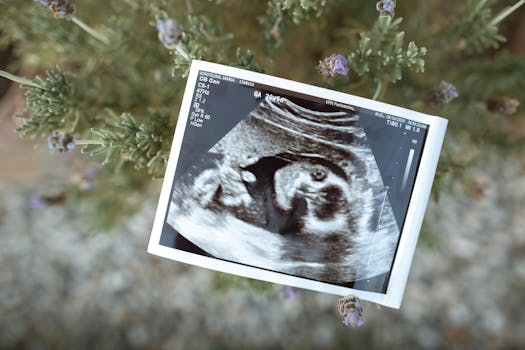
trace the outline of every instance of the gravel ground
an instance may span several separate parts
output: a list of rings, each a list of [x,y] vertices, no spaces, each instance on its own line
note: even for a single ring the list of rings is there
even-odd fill
[[[343,326],[336,310],[337,297],[305,291],[293,300],[282,300],[279,287],[264,298],[246,290],[235,289],[221,294],[210,290],[210,282],[215,273],[147,254],[146,250],[157,199],[147,200],[141,210],[123,225],[108,233],[91,233],[81,216],[73,215],[59,206],[36,210],[29,207],[28,197],[35,189],[45,187],[46,183],[14,186],[0,183],[0,348],[10,349],[112,349],[116,348],[189,349],[281,348],[292,349],[356,348],[435,349],[523,349],[525,345],[525,202],[525,166],[513,165],[499,168],[495,159],[487,169],[473,173],[478,183],[488,184],[481,195],[473,196],[458,188],[443,196],[438,204],[431,204],[427,216],[433,235],[432,247],[418,246],[402,307],[397,311],[365,304],[365,326],[359,329],[348,329]]]

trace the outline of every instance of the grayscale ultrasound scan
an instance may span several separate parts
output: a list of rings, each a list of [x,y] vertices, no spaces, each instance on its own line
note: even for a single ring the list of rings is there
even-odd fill
[[[202,61],[196,61],[192,65],[155,220],[149,251],[176,260],[221,271],[278,283],[343,295],[351,291],[366,299],[390,306],[399,307],[433,179],[446,124],[444,119],[330,90]]]
[[[183,175],[174,188],[167,222],[193,244],[214,257],[262,267],[276,271],[333,283],[341,283],[374,277],[389,272],[399,235],[399,230],[387,197],[387,191],[381,177],[371,149],[367,144],[365,132],[357,123],[359,117],[345,112],[318,112],[304,108],[284,98],[273,101],[267,97],[243,120],[234,127]]]

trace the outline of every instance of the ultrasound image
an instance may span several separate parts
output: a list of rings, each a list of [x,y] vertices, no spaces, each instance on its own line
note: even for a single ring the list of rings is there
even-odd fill
[[[200,159],[196,159],[191,168],[175,181],[167,222],[179,233],[204,252],[217,258],[329,283],[342,284],[386,274],[390,271],[400,233],[388,197],[388,189],[384,185],[371,149],[367,143],[365,132],[359,125],[359,115],[348,112],[319,112],[302,107],[287,99],[266,97],[249,115],[232,129]]]

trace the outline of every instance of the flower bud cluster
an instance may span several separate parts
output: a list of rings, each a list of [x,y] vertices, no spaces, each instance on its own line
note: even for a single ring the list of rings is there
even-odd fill
[[[72,19],[74,12],[74,7],[69,1],[65,0],[34,0],[47,7],[54,13],[54,18],[61,18]]]
[[[429,91],[423,96],[423,101],[426,105],[430,106],[434,106],[443,105],[448,103],[459,96],[459,94],[455,86],[445,81],[441,81],[441,83],[433,88]]]
[[[348,61],[344,55],[340,54],[332,54],[332,55],[319,62],[317,68],[320,73],[324,78],[328,79],[338,75],[346,76],[348,73]]]
[[[364,325],[364,320],[362,320],[363,309],[363,305],[358,297],[352,296],[347,296],[339,300],[339,304],[338,306],[339,312],[343,318],[342,322],[346,326],[356,327],[360,327]]]
[[[48,146],[50,150],[56,150],[62,153],[70,151],[75,148],[75,144],[74,137],[70,134],[58,131],[56,131],[49,135],[47,140],[48,142]]]
[[[393,17],[395,13],[394,11],[396,6],[396,1],[394,0],[382,0],[377,3],[376,6],[377,11],[383,16],[388,16]]]
[[[174,49],[180,40],[182,35],[182,30],[178,23],[173,19],[169,18],[164,21],[158,21],[157,26],[158,33],[158,37],[161,42],[166,48],[170,49]]]

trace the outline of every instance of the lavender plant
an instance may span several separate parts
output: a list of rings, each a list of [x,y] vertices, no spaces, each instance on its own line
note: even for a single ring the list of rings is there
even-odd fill
[[[500,44],[506,41],[505,37],[499,33],[498,24],[518,8],[525,3],[525,0],[521,0],[516,2],[511,6],[506,7],[501,10],[494,16],[490,0],[481,0],[479,1],[469,0],[466,7],[466,17],[457,20],[453,30],[460,40],[460,48],[476,52],[481,52],[488,48],[498,48]]]
[[[502,153],[523,150],[525,136],[511,137],[501,120],[505,118],[509,123],[524,116],[519,104],[525,97],[525,61],[500,47],[505,40],[505,19],[515,14],[525,0],[510,1],[507,7],[488,0],[448,3],[436,0],[414,3],[402,1],[283,0],[253,1],[248,7],[245,1],[136,0],[66,1],[0,0],[0,47],[14,47],[18,60],[0,75],[21,85],[25,91],[27,110],[20,117],[22,124],[19,130],[24,136],[33,137],[60,153],[69,152],[81,157],[79,149],[104,166],[97,171],[97,184],[90,180],[89,191],[70,188],[67,202],[94,213],[98,225],[113,225],[133,211],[148,196],[152,177],[161,177],[164,171],[189,66],[193,59],[202,59],[282,76],[445,116],[451,121],[434,191],[435,197],[451,183],[461,181],[463,169],[484,156],[479,147],[497,147]],[[338,305],[345,325],[356,326],[362,325],[363,304],[357,299],[349,296]],[[222,277],[216,286],[246,286]],[[247,286],[262,291],[272,289],[268,284],[258,283]],[[35,74],[25,77],[18,73],[22,68]],[[452,151],[459,147],[466,152],[467,158]],[[51,201],[35,198],[35,207]]]

